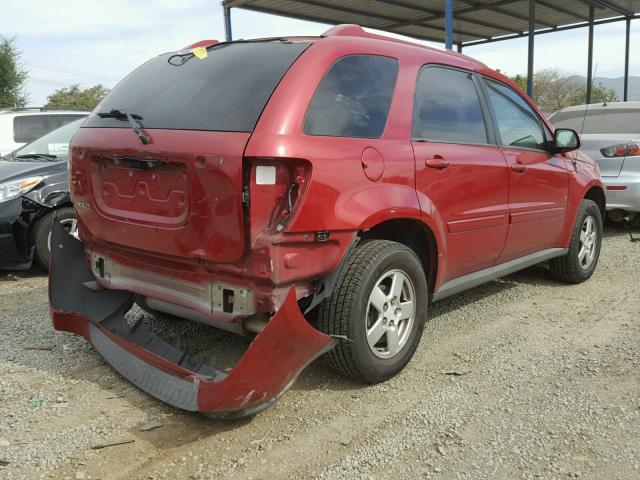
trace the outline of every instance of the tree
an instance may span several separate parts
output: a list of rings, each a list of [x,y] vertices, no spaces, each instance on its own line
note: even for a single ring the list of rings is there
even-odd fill
[[[584,103],[586,98],[586,88],[578,77],[566,75],[555,69],[546,69],[535,73],[533,85],[534,99],[544,111],[554,112],[568,106],[580,104]]]
[[[533,80],[534,99],[543,111],[554,112],[568,106],[583,104],[586,102],[586,95],[587,91],[584,79],[574,75],[567,75],[556,69],[546,69],[535,73]],[[591,103],[618,101],[615,91],[598,84],[592,88],[592,94]],[[521,88],[526,85],[526,79],[519,74],[512,78]]]
[[[527,78],[519,74],[515,75],[517,76],[511,78],[522,90],[526,92],[527,84]]]
[[[74,84],[67,88],[62,88],[57,90],[47,97],[47,103],[46,108],[68,108],[88,110],[93,110],[98,103],[109,93],[109,89],[99,84],[88,88],[82,89],[79,84]]]
[[[615,91],[612,89],[604,87],[600,82],[598,85],[592,88],[592,96],[591,101],[592,103],[613,102],[618,101],[619,99]]]
[[[21,53],[17,48],[15,41],[15,37],[8,39],[0,36],[0,107],[21,107],[25,106],[28,99],[28,96],[25,90],[25,84],[28,77],[28,73],[20,62]]]

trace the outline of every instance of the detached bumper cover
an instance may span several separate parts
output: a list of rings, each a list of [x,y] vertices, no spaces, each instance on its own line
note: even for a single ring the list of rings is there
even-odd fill
[[[53,325],[56,330],[71,332],[85,337],[113,368],[144,391],[173,406],[186,410],[203,412],[222,417],[237,417],[255,414],[275,402],[291,385],[301,371],[316,358],[333,347],[334,341],[331,337],[316,330],[305,320],[298,306],[293,287],[289,292],[284,303],[262,332],[258,334],[236,366],[228,374],[210,365],[193,361],[186,352],[167,343],[156,335],[141,321],[130,327],[123,316],[133,306],[133,295],[124,291],[91,289],[84,285],[95,280],[88,266],[82,243],[68,234],[56,220],[53,226],[49,290],[50,306]]]

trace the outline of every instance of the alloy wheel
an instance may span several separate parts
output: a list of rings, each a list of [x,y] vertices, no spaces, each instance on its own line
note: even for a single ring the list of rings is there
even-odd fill
[[[595,219],[591,216],[585,217],[580,234],[580,246],[578,256],[578,260],[581,268],[585,270],[589,269],[594,260],[597,248],[598,234]]]
[[[377,280],[369,297],[366,314],[367,327],[366,332],[368,344],[371,350],[377,357],[386,359],[391,358],[399,354],[405,346],[411,334],[415,318],[416,295],[414,286],[409,276],[403,271],[395,269],[385,273]]]

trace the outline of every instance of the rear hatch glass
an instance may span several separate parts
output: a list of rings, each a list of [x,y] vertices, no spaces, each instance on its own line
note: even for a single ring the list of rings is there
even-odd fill
[[[98,106],[96,112],[108,112],[114,108],[143,116],[142,122],[145,129],[168,129],[251,132],[268,99],[285,72],[308,45],[307,43],[259,42],[240,43],[222,44],[209,48],[207,58],[201,59],[193,55],[179,56],[174,52],[161,55],[147,62],[124,79]],[[128,123],[114,118],[103,118],[92,115],[83,127],[100,127],[129,128]]]

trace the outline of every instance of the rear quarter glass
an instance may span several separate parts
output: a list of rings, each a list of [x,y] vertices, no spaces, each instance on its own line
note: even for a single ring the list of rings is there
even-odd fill
[[[271,94],[288,69],[309,44],[305,43],[284,43],[275,41],[222,44],[209,48],[207,57],[203,59],[192,56],[186,57],[181,65],[168,63],[175,52],[161,55],[147,62],[130,74],[102,101],[98,108],[100,112],[109,112],[112,108],[143,116],[143,126],[148,129],[164,129],[251,132]],[[92,115],[82,127],[130,128],[127,122],[112,118],[103,118]]]
[[[384,56],[359,54],[340,57],[327,71],[316,91],[305,116],[303,128],[304,132],[309,135],[366,138],[379,138],[384,131],[395,86],[398,69],[398,59]]]

